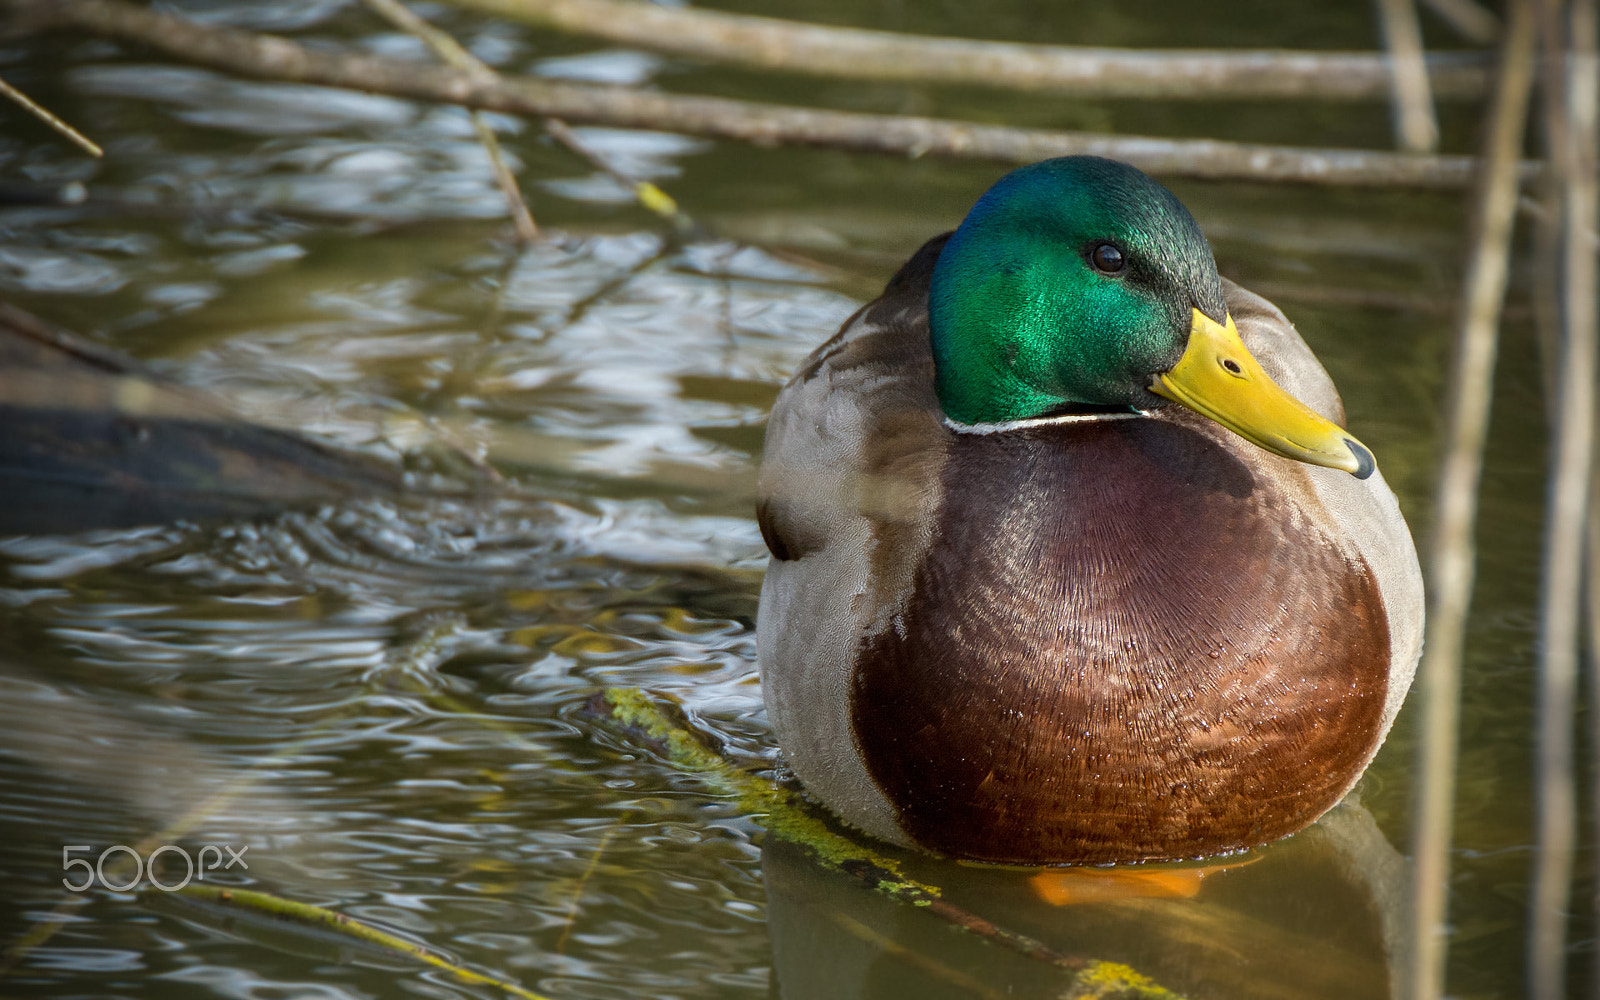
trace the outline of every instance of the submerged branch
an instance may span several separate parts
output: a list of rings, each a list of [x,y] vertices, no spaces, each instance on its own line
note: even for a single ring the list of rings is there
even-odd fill
[[[1385,55],[1371,52],[1303,52],[1279,50],[1209,50],[1167,51],[1055,46],[924,36],[822,25],[629,0],[448,0],[454,5],[538,27],[601,38],[634,48],[726,64],[836,78],[973,85],[1092,98],[1373,100],[1388,96],[1390,75]],[[1488,90],[1488,61],[1474,52],[1432,57],[1428,63],[1434,90],[1443,98],[1479,98]]]
[[[525,77],[484,80],[455,69],[384,58],[313,51],[282,38],[200,25],[116,0],[2,0],[40,25],[79,29],[146,45],[171,57],[228,72],[272,80],[325,85],[497,111],[619,127],[669,131],[769,145],[787,144],[907,156],[931,155],[1014,164],[1067,155],[1093,154],[1122,160],[1153,174],[1207,179],[1313,183],[1331,185],[1460,188],[1470,185],[1477,161],[1471,156],[1410,155],[1362,150],[1304,148],[1029,129],[906,116],[830,111],[719,98],[675,95],[635,89],[560,83]],[[1529,162],[1521,170],[1531,176],[1538,166]]]
[[[191,917],[197,916],[209,923],[225,923],[233,933],[238,933],[240,920],[252,921],[264,930],[286,931],[306,935],[329,935],[351,947],[380,955],[410,960],[445,972],[467,985],[491,987],[518,1000],[548,1000],[512,982],[472,970],[445,956],[333,910],[258,891],[191,884],[175,891],[146,890],[143,898],[164,908],[172,907]]]

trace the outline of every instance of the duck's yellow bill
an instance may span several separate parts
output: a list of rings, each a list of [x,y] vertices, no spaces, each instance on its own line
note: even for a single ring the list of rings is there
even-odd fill
[[[1175,367],[1154,379],[1150,391],[1192,409],[1275,454],[1324,467],[1342,469],[1364,480],[1375,470],[1375,463],[1370,451],[1344,429],[1321,416],[1275,384],[1245,347],[1230,314],[1221,325],[1195,308],[1187,348]]]

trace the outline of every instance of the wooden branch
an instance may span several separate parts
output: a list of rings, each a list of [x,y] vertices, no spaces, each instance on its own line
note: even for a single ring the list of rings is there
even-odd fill
[[[1037,45],[922,36],[812,24],[627,0],[448,0],[457,6],[543,28],[601,38],[621,45],[706,61],[819,76],[886,81],[961,84],[1097,98],[1375,100],[1389,96],[1389,68],[1382,53],[1263,50],[1208,50],[1162,51]],[[1428,61],[1436,94],[1451,99],[1481,98],[1488,90],[1488,60],[1477,53],[1438,55]]]
[[[204,26],[117,0],[0,0],[38,26],[78,29],[141,44],[179,60],[210,66],[222,71],[278,81],[317,84],[512,113],[629,128],[652,129],[771,145],[787,144],[916,157],[924,154],[1019,165],[1061,155],[1093,154],[1122,160],[1156,175],[1212,179],[1451,189],[1470,185],[1476,160],[1466,156],[1421,156],[1362,150],[1305,148],[1028,129],[916,117],[830,111],[719,98],[673,95],[636,89],[569,84],[524,77],[484,80],[451,68],[392,59],[314,51],[278,37]],[[1538,165],[1524,163],[1523,174],[1532,176]]]
[[[1436,523],[1429,553],[1427,628],[1419,676],[1423,707],[1413,841],[1413,946],[1408,959],[1411,1000],[1437,1000],[1444,986],[1449,860],[1457,759],[1461,663],[1472,590],[1475,555],[1473,536],[1489,419],[1497,336],[1506,285],[1517,198],[1516,164],[1523,139],[1534,72],[1536,31],[1532,0],[1511,0],[1499,75],[1484,143],[1484,169],[1479,183],[1472,247],[1463,283],[1446,418],[1445,453],[1438,482]]]

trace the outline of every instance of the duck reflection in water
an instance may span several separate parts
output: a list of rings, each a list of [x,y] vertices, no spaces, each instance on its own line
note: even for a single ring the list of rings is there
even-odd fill
[[[1364,807],[1351,797],[1306,831],[1263,848],[1205,863],[1203,879],[1185,877],[1190,865],[1064,870],[1087,875],[1079,894],[1089,898],[1061,905],[1065,882],[1050,881],[1042,899],[1039,870],[960,864],[906,852],[897,855],[909,876],[941,888],[948,902],[1007,931],[1024,934],[1066,958],[1121,964],[1190,1000],[1344,1000],[1401,996],[1397,976],[1406,953],[1405,891],[1409,865],[1389,843]],[[804,848],[770,835],[761,852],[773,954],[772,996],[784,1000],[969,1000],[974,997],[1078,997],[1079,972],[958,930],[927,911],[864,889],[856,880],[819,868]],[[1131,894],[1116,874],[1130,871],[1156,876]]]

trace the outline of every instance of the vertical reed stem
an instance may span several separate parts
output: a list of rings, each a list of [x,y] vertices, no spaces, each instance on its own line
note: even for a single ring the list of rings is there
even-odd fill
[[[1586,563],[1584,572],[1587,601],[1587,668],[1590,695],[1591,751],[1595,756],[1592,773],[1597,784],[1592,790],[1592,802],[1596,804],[1596,840],[1600,843],[1600,501],[1600,459],[1592,462],[1587,533]],[[1592,882],[1592,903],[1594,920],[1600,926],[1600,877]],[[1600,995],[1600,967],[1593,971],[1595,995]],[[1600,413],[1596,413],[1596,433],[1600,442]]]
[[[1489,45],[1498,39],[1501,28],[1499,18],[1491,11],[1474,0],[1422,0],[1422,2],[1466,39],[1478,45]]]
[[[1566,911],[1569,903],[1576,834],[1573,746],[1573,706],[1576,695],[1579,646],[1580,591],[1594,431],[1596,340],[1596,264],[1593,240],[1596,217],[1596,118],[1600,73],[1596,60],[1596,0],[1574,0],[1569,11],[1563,92],[1546,95],[1562,103],[1566,140],[1555,152],[1562,184],[1562,332],[1556,417],[1552,429],[1552,466],[1548,484],[1541,595],[1538,719],[1538,851],[1533,879],[1528,947],[1529,996],[1534,1000],[1557,1000],[1565,995]]]
[[[1445,975],[1447,895],[1460,687],[1460,665],[1473,579],[1473,531],[1490,407],[1497,333],[1504,294],[1518,188],[1517,169],[1533,76],[1535,28],[1532,0],[1512,0],[1484,145],[1474,213],[1474,238],[1463,284],[1455,351],[1451,369],[1444,457],[1438,489],[1436,523],[1429,559],[1430,596],[1424,658],[1420,670],[1424,712],[1413,849],[1416,860],[1411,965],[1407,982],[1413,1000],[1433,1000],[1441,995]]]
[[[1377,0],[1391,74],[1391,95],[1397,146],[1405,152],[1430,153],[1438,146],[1438,131],[1416,9],[1412,0]]]

